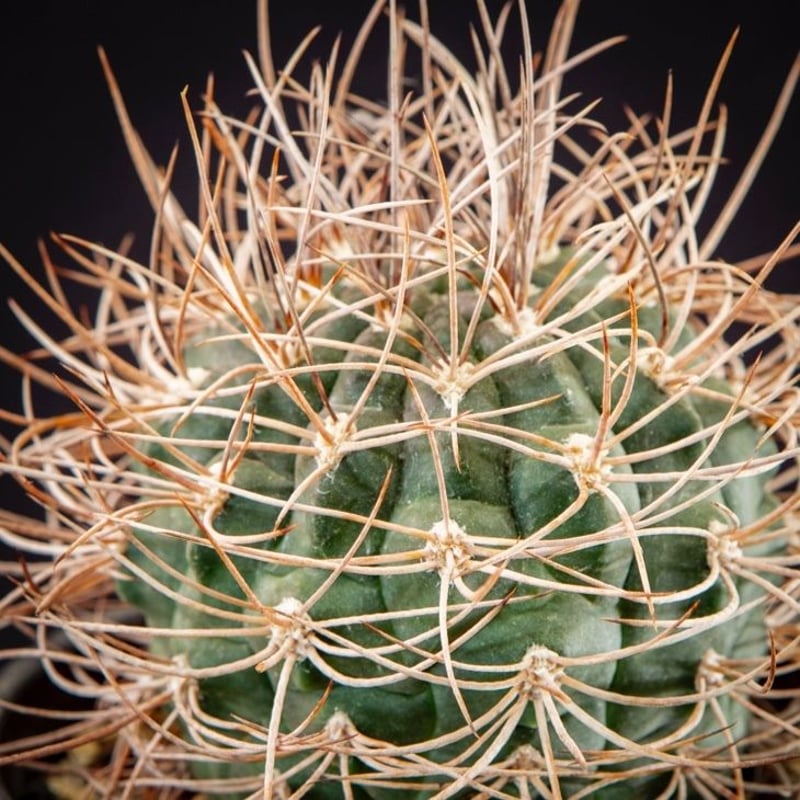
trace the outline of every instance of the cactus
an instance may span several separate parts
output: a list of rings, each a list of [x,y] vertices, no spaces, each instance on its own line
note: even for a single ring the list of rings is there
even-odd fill
[[[360,798],[530,797],[553,798],[716,797],[796,790],[798,703],[785,683],[798,662],[797,396],[793,385],[800,337],[796,299],[764,288],[768,275],[790,252],[796,228],[769,258],[734,266],[713,257],[727,217],[701,238],[695,227],[716,170],[724,128],[705,112],[693,130],[674,134],[639,121],[623,136],[603,134],[583,109],[568,111],[559,93],[566,55],[575,3],[562,10],[540,69],[527,49],[517,91],[498,56],[499,33],[487,23],[484,68],[471,75],[427,29],[394,14],[390,24],[393,87],[387,109],[347,93],[358,46],[341,69],[315,67],[308,88],[268,64],[248,60],[263,107],[260,116],[232,122],[209,99],[200,132],[184,98],[200,176],[202,214],[191,221],[135,136],[110,69],[103,61],[130,149],[160,223],[148,265],[67,236],[58,241],[99,294],[92,324],[70,311],[54,275],[50,291],[27,279],[71,331],[60,343],[27,316],[22,320],[67,370],[58,378],[27,364],[27,378],[70,398],[75,411],[41,418],[32,408],[1,469],[21,479],[48,512],[44,523],[4,516],[4,539],[46,559],[23,561],[6,603],[17,625],[37,633],[63,687],[97,699],[96,711],[41,743],[21,743],[13,757],[30,759],[115,730],[118,739],[109,763],[83,773],[98,792],[158,790],[158,796]],[[401,96],[402,51],[414,47],[422,53],[424,87],[419,96]],[[47,644],[56,629],[66,630],[74,651]],[[799,71],[795,67],[776,111],[778,117]]]

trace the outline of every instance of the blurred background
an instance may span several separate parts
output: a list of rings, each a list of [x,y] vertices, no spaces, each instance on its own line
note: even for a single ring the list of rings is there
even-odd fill
[[[95,49],[105,47],[135,125],[157,163],[165,164],[176,142],[181,150],[174,188],[190,209],[196,204],[194,168],[179,95],[186,85],[191,106],[199,109],[208,71],[214,72],[218,105],[237,115],[252,105],[245,95],[252,84],[241,51],[256,52],[256,0],[139,0],[135,3],[115,3],[98,0],[43,0],[3,5],[0,15],[0,186],[0,242],[35,274],[41,274],[37,242],[52,231],[69,232],[116,247],[127,233],[135,234],[134,255],[146,257],[153,215],[128,158]],[[603,97],[603,106],[594,114],[612,128],[624,125],[624,103],[639,112],[662,110],[668,70],[674,75],[673,130],[693,124],[719,59],[737,24],[742,29],[717,99],[730,111],[727,153],[730,162],[718,179],[715,205],[719,208],[755,146],[797,52],[799,41],[790,3],[768,0],[756,3],[675,0],[657,4],[633,0],[585,1],[578,18],[572,52],[619,33],[631,38],[581,67],[567,80],[566,91],[580,90],[586,100]],[[798,143],[800,139],[800,99],[798,95],[737,224],[721,245],[721,255],[734,261],[775,247],[800,216]],[[270,11],[276,65],[282,64],[312,25],[323,26],[312,53],[324,62],[335,36],[342,31],[346,49],[371,3],[350,1],[345,14],[340,3],[273,0]],[[429,0],[433,32],[463,58],[470,59],[469,23],[478,21],[475,3]],[[0,345],[19,352],[32,344],[9,312],[6,300],[12,297],[28,308],[38,309],[29,290],[1,263]],[[368,66],[355,88],[380,100],[385,94],[386,23],[383,19],[367,50]],[[535,49],[542,49],[558,4],[554,0],[528,0]],[[0,364],[0,405],[19,409],[19,391],[10,369]],[[23,505],[23,495],[11,481],[0,476],[0,495],[7,509]],[[775,281],[785,289],[800,290],[798,271],[789,265]],[[507,51],[516,58],[520,40],[517,11],[512,12]],[[419,18],[415,0],[406,3],[409,16]],[[494,18],[502,4],[486,0]],[[8,435],[10,427],[0,422],[0,432]],[[308,75],[309,60],[299,74]]]

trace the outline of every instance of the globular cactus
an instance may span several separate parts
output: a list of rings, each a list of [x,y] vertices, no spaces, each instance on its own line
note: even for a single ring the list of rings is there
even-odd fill
[[[393,14],[390,25],[392,86],[388,109],[348,93],[358,46],[340,72],[316,67],[306,88],[285,71],[249,62],[263,106],[260,116],[236,123],[208,100],[201,132],[186,107],[201,179],[202,217],[189,220],[136,137],[108,72],[128,143],[160,222],[148,265],[68,237],[59,241],[99,294],[92,324],[71,313],[58,286],[37,289],[72,332],[58,343],[27,317],[27,326],[67,370],[58,378],[26,365],[27,377],[70,397],[76,411],[40,419],[34,409],[2,466],[25,482],[48,511],[45,524],[6,518],[5,539],[49,559],[25,564],[6,605],[30,631],[66,630],[76,652],[51,653],[65,685],[99,700],[88,720],[54,734],[47,753],[113,729],[118,739],[108,764],[86,772],[88,784],[125,796],[370,798],[489,797],[595,798],[742,797],[762,791],[796,792],[800,705],[786,683],[798,660],[797,395],[794,384],[800,336],[797,299],[765,289],[766,276],[791,250],[797,227],[770,257],[736,266],[713,258],[740,191],[704,238],[695,227],[716,171],[724,127],[704,113],[694,130],[675,134],[637,121],[622,135],[609,135],[559,97],[568,44],[576,4],[565,4],[540,68],[526,47],[518,90],[498,57],[498,32],[488,27],[483,69],[472,75],[424,28]],[[401,95],[403,53],[417,45],[422,53],[423,91]],[[144,624],[117,616],[126,604],[142,612]],[[799,71],[795,65],[775,114],[779,117]]]

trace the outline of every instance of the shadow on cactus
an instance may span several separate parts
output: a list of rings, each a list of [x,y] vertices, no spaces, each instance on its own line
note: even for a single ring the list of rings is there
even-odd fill
[[[629,130],[610,135],[560,90],[564,74],[613,42],[567,57],[576,4],[567,3],[540,61],[525,46],[519,87],[497,54],[506,15],[485,27],[482,69],[471,75],[427,29],[390,14],[391,90],[387,109],[349,91],[364,38],[298,83],[293,74],[308,42],[277,72],[264,45],[261,63],[247,59],[262,106],[248,121],[230,120],[209,98],[199,123],[185,106],[200,176],[202,215],[188,218],[134,132],[108,65],[104,63],[127,142],[159,220],[148,264],[68,236],[58,242],[98,294],[91,323],[69,310],[54,268],[49,289],[38,285],[3,251],[71,333],[59,342],[20,310],[17,316],[64,369],[53,377],[32,358],[17,362],[27,381],[70,397],[75,410],[44,418],[30,405],[0,468],[21,480],[46,511],[45,521],[3,516],[3,539],[25,554],[2,608],[7,622],[27,631],[60,686],[96,700],[95,708],[44,737],[5,744],[3,759],[33,761],[113,732],[116,738],[105,763],[66,766],[99,796],[270,798],[699,798],[797,792],[800,704],[786,682],[798,663],[797,363],[800,340],[798,300],[764,288],[770,271],[797,252],[797,226],[771,255],[733,265],[713,255],[769,145],[800,72],[796,62],[751,164],[717,221],[702,238],[695,229],[720,159],[725,121],[709,117],[725,54],[696,127],[683,133],[633,118]],[[420,58],[422,91],[403,93],[404,59]],[[362,30],[365,38],[384,9],[377,3]],[[50,635],[65,630],[72,647],[57,649]],[[132,605],[145,623],[118,616]]]

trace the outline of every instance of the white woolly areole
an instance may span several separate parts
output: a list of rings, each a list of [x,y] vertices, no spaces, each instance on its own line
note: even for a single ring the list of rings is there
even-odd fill
[[[561,695],[560,684],[564,674],[558,654],[542,645],[533,645],[528,650],[522,660],[518,683],[520,694],[530,699],[538,699],[542,693]]]
[[[309,626],[310,618],[304,609],[303,602],[290,596],[281,600],[274,608],[277,613],[277,619],[270,627],[270,636],[273,643],[279,647],[285,648],[299,659],[304,659],[310,650],[309,639]]]
[[[322,233],[323,239],[323,250],[326,256],[334,263],[343,263],[348,262],[353,259],[356,253],[345,233],[340,225],[333,225],[325,228]]]
[[[722,537],[730,535],[733,530],[730,523],[717,519],[712,519],[708,525],[708,531],[718,537]],[[733,515],[733,512],[729,509],[725,509],[729,514]],[[736,523],[738,525],[738,519]]]
[[[743,552],[741,547],[732,535],[719,535],[715,538],[708,539],[707,562],[712,568],[715,562],[720,566],[720,568],[728,570],[740,562],[743,556]]]
[[[726,682],[724,669],[723,658],[718,652],[710,648],[704,654],[697,671],[696,688],[702,692],[709,688],[719,688],[725,685]]]
[[[324,433],[319,430],[314,439],[314,445],[316,452],[316,461],[319,467],[327,471],[335,469],[338,465],[343,455],[341,450],[342,446],[350,437],[354,430],[350,415],[337,413],[336,419],[330,418],[323,420]]]
[[[443,403],[448,411],[453,412],[457,411],[459,402],[471,385],[471,378],[475,371],[475,365],[470,362],[464,362],[453,369],[450,363],[439,363],[436,368],[437,378],[434,389],[441,398]]]
[[[664,391],[677,389],[697,382],[696,376],[684,373],[677,365],[676,359],[660,348],[654,346],[640,349],[637,354],[636,367],[654,381],[658,387]]]
[[[380,306],[375,311],[374,317],[370,323],[370,328],[374,333],[385,334],[394,327],[399,331],[408,333],[412,333],[416,331],[416,323],[412,315],[404,311],[400,315],[398,319],[394,315],[394,310],[388,307]]]
[[[512,753],[510,761],[515,769],[525,772],[531,772],[537,770],[546,769],[546,762],[541,753],[529,744],[523,744]]]
[[[197,500],[199,505],[206,509],[216,509],[221,507],[228,499],[229,493],[225,485],[222,481],[223,461],[219,460],[207,465],[210,480],[217,482],[206,488],[204,492],[198,494]]]
[[[526,306],[518,311],[513,319],[509,319],[505,316],[501,314],[495,315],[492,320],[500,332],[509,337],[529,339],[534,337],[540,332],[541,327],[538,323],[536,314],[532,308]]]
[[[562,253],[562,247],[558,241],[554,240],[547,246],[540,249],[537,255],[536,263],[544,265],[554,262]]]
[[[204,385],[212,372],[202,367],[197,366],[187,368],[185,376],[168,373],[164,370],[160,370],[161,386],[157,388],[150,386],[142,386],[139,400],[146,403],[151,402],[158,405],[178,405],[182,406],[196,398],[198,389]],[[113,374],[109,365],[105,364],[103,368]],[[120,386],[120,392],[124,391]]]
[[[340,710],[336,710],[331,716],[325,725],[325,731],[330,741],[340,743],[345,742],[356,735],[357,731],[350,718],[346,713]]]
[[[190,385],[195,388],[198,388],[203,385],[211,374],[210,370],[198,366],[186,368],[186,376]]]
[[[595,438],[587,434],[576,432],[568,437],[564,443],[573,462],[574,476],[577,483],[591,490],[595,489],[599,486],[607,485],[611,478],[612,468],[604,461],[607,451],[602,448],[595,454]]]
[[[442,520],[435,523],[429,531],[429,537],[424,549],[426,562],[442,575],[452,578],[457,576],[465,570],[471,558],[473,551],[469,536],[463,528],[456,522],[452,520]]]

